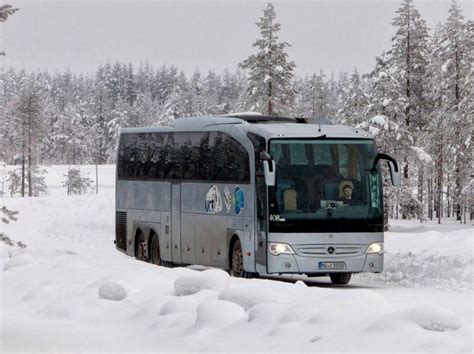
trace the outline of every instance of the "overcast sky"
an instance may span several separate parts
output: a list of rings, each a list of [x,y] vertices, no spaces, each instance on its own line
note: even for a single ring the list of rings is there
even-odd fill
[[[253,52],[252,44],[258,36],[256,24],[267,1],[76,1],[72,0],[54,1],[35,1],[0,0],[0,3],[9,3],[21,9],[5,23],[0,24],[1,37],[0,50],[7,51],[7,56],[0,60],[0,64],[5,68],[11,66],[28,69],[46,68],[53,72],[70,69],[75,72],[94,72],[100,64],[111,61],[131,62],[135,64],[147,61],[156,67],[162,64],[173,64],[190,74],[197,66],[203,71],[213,68],[220,71],[226,68],[235,69],[237,64]],[[281,27],[280,38],[291,43],[292,47],[288,50],[291,59],[295,61],[298,74],[318,72],[321,68],[327,72],[351,71],[355,66],[364,73],[374,67],[374,57],[390,47],[390,40],[394,33],[391,21],[402,1],[382,0],[328,0],[324,1],[273,1]],[[447,18],[450,0],[415,0],[415,5],[430,28]],[[459,1],[466,18],[472,19],[473,1]]]

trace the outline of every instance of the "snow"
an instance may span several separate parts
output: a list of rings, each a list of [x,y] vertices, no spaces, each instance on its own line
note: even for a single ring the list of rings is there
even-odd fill
[[[382,104],[385,108],[386,107],[390,104],[392,100],[388,98],[384,98]]]
[[[412,146],[410,146],[410,149],[414,152],[418,159],[420,161],[424,163],[432,163],[433,161],[432,157],[427,153],[425,152],[423,148]]]
[[[286,282],[267,279],[236,279],[221,270],[198,267],[165,268],[138,261],[114,250],[114,222],[113,165],[101,168],[99,195],[65,196],[66,191],[57,184],[67,167],[54,166],[47,169],[51,195],[37,198],[4,198],[2,203],[11,209],[19,210],[18,221],[1,227],[15,241],[23,241],[29,247],[8,246],[0,242],[0,302],[1,306],[0,351],[87,352],[159,351],[240,352],[258,351],[355,352],[373,351],[408,352],[472,352],[473,314],[473,251],[472,226],[447,221],[441,225],[431,222],[421,224],[416,221],[390,220],[392,232],[385,233],[385,271],[380,274],[357,274],[348,286],[331,286],[327,278],[286,277]]]
[[[228,273],[222,270],[216,269],[209,269],[201,273],[197,272],[190,275],[184,276],[177,278],[174,284],[174,293],[179,296],[189,295],[194,294],[204,289],[214,290],[217,291],[221,291],[228,288],[230,283],[230,277]]]
[[[369,126],[368,128],[371,135],[376,136],[380,133],[380,129],[372,126]]]
[[[383,115],[379,115],[372,117],[371,120],[372,123],[377,124],[381,126],[387,125],[389,121],[387,116]]]
[[[121,284],[113,281],[105,281],[105,282],[101,284],[98,290],[98,294],[101,299],[116,301],[120,301],[126,298],[127,294],[125,287]]]

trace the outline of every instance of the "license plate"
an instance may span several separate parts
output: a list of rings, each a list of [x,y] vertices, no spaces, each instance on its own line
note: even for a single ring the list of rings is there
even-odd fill
[[[343,262],[319,262],[319,269],[332,269],[341,270],[346,269],[345,263]]]

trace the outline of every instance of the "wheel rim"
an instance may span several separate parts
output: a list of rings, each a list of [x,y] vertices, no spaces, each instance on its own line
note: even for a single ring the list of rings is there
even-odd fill
[[[235,245],[234,248],[232,256],[232,275],[236,277],[241,277],[243,272],[242,273],[243,267],[242,251],[239,243]]]

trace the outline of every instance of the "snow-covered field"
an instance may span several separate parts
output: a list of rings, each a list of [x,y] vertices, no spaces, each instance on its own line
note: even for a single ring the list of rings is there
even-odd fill
[[[0,245],[1,308],[0,352],[27,351],[202,351],[270,351],[427,352],[473,352],[473,234],[471,225],[460,225],[450,222],[440,226],[429,223],[391,221],[393,231],[386,234],[385,273],[356,275],[348,287],[333,287],[323,278],[297,283],[260,279],[247,280],[231,278],[223,271],[214,269],[202,271],[185,268],[168,269],[136,261],[114,249],[114,169],[112,165],[101,169],[99,177],[100,194],[68,197],[60,182],[67,168],[57,166],[49,168],[50,196],[37,198],[4,198],[1,203],[19,211],[19,221],[1,227],[13,240],[22,241],[29,246],[25,249]]]

